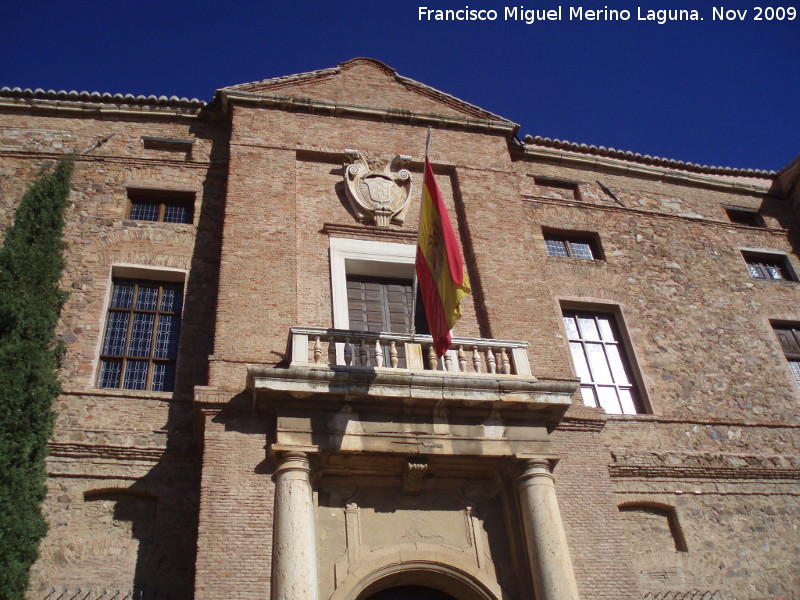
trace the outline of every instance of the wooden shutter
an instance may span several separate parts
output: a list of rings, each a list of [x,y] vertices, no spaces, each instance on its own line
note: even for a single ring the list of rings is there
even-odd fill
[[[797,331],[791,328],[787,328],[775,327],[775,332],[780,342],[784,352],[787,358],[794,359],[800,358],[800,345],[798,342],[798,338]]]
[[[347,276],[348,305],[350,329],[356,331],[404,333],[411,333],[412,284],[411,280],[385,279],[357,276]]]

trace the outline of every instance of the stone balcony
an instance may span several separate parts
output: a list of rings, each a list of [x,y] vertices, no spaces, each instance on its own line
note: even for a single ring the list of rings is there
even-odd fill
[[[452,348],[442,359],[435,356],[431,336],[387,333],[375,333],[299,326],[290,328],[288,354],[289,368],[276,368],[254,365],[248,366],[248,386],[256,402],[315,410],[340,411],[398,412],[405,415],[433,410],[484,418],[491,417],[558,422],[571,404],[571,397],[577,388],[577,381],[536,378],[532,373],[528,355],[528,342],[472,338],[454,338]]]
[[[527,351],[528,342],[473,338],[454,338],[451,350],[440,359],[436,357],[431,336],[389,333],[376,333],[309,327],[292,327],[290,345],[291,366],[325,364],[330,367],[334,366],[361,367],[378,370],[405,368],[418,371],[425,370],[464,374],[499,374],[532,377]]]

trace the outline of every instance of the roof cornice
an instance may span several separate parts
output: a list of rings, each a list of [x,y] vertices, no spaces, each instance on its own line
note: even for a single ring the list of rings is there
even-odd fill
[[[3,87],[0,91],[0,109],[17,110],[87,116],[150,117],[195,117],[208,105],[205,101],[177,97],[111,94],[107,93],[45,90],[39,89],[35,90]]]
[[[701,165],[694,163],[648,155],[599,146],[583,144],[568,141],[537,136],[526,135],[523,141],[526,148],[539,147],[560,149],[585,154],[623,159],[627,161],[650,165],[663,166],[674,169],[679,169],[696,172],[721,175],[774,178],[778,172],[772,171]]]
[[[614,171],[628,175],[635,175],[659,179],[672,182],[727,190],[762,194],[770,191],[776,179],[776,173],[762,171],[707,168],[692,166],[674,160],[675,166],[659,164],[652,160],[648,162],[640,162],[623,152],[603,155],[580,149],[576,150],[525,144],[523,152],[526,157],[571,166],[595,170]],[[751,181],[754,179],[763,179],[763,184]],[[741,181],[732,180],[738,177],[745,179]]]
[[[348,103],[235,90],[227,88],[216,91],[225,112],[231,104],[249,105],[290,112],[304,112],[342,117],[360,118],[385,121],[404,122],[415,124],[502,134],[506,136],[514,136],[520,126],[510,121],[431,113],[386,107],[354,104]]]

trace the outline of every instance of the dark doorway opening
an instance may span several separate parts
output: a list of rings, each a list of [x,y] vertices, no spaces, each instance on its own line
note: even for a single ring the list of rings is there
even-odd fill
[[[364,600],[457,600],[457,598],[439,590],[427,587],[411,585],[390,588],[376,593]]]

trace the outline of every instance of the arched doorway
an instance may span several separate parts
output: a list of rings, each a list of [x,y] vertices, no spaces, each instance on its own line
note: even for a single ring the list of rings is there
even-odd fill
[[[422,586],[412,585],[405,585],[382,590],[364,599],[367,600],[460,600],[453,596],[437,589]]]
[[[332,600],[495,600],[505,596],[498,587],[493,594],[489,587],[473,575],[449,565],[424,561],[409,561],[393,563],[373,570],[352,587],[344,586],[332,596]]]

